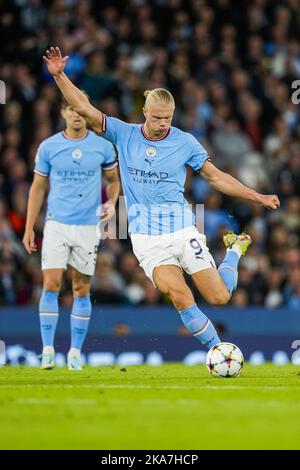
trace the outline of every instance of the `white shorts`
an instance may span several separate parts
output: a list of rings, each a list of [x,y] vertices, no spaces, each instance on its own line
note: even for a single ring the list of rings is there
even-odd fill
[[[154,268],[163,265],[175,265],[183,269],[186,273],[191,274],[209,268],[216,267],[214,260],[206,244],[206,238],[204,234],[200,234],[195,226],[191,226],[173,233],[152,236],[150,235],[132,233],[131,237],[134,254],[138,258],[140,265],[149,279],[155,284],[152,276]]]
[[[99,235],[96,231],[96,225],[74,225],[64,224],[53,220],[45,222],[44,235],[42,247],[42,270],[49,269],[67,269],[67,265],[71,266],[81,273],[86,275],[93,276],[97,258],[97,253],[100,240]]]

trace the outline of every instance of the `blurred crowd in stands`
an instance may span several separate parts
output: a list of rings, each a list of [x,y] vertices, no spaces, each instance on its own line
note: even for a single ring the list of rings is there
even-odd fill
[[[238,288],[231,301],[231,305],[300,308],[300,106],[292,103],[292,83],[300,77],[300,0],[108,0],[12,0],[0,2],[0,79],[6,83],[6,104],[0,106],[0,299],[2,305],[33,304],[38,301],[42,284],[40,254],[26,255],[21,242],[25,224],[27,199],[37,147],[43,139],[64,127],[60,114],[60,94],[42,63],[42,57],[49,45],[60,46],[63,54],[71,56],[65,69],[68,76],[89,95],[92,102],[108,114],[132,122],[142,122],[143,90],[166,86],[174,95],[177,103],[174,125],[193,134],[207,149],[215,165],[261,193],[278,194],[282,207],[276,211],[267,211],[257,205],[226,197],[212,190],[199,175],[188,172],[186,191],[189,201],[205,204],[205,229],[208,244],[217,263],[221,262],[225,252],[222,242],[222,235],[226,229],[244,230],[253,236],[254,243],[240,265]],[[153,305],[167,302],[146,278],[131,250],[130,241],[105,240],[99,252],[96,272],[92,282],[95,302],[108,303]],[[67,272],[61,297],[61,304],[68,307],[72,302],[70,276]],[[36,226],[37,244],[41,246],[44,219],[42,213]]]

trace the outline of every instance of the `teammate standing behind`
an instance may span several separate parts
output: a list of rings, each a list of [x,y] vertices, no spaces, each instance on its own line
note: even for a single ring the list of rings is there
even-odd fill
[[[118,149],[123,190],[127,200],[127,209],[133,249],[146,274],[163,293],[168,294],[188,330],[203,344],[209,348],[221,341],[213,325],[196,304],[194,297],[184,278],[182,271],[190,274],[198,290],[204,299],[213,305],[223,305],[228,302],[237,285],[239,259],[246,251],[252,239],[246,234],[237,235],[232,233],[225,235],[226,255],[218,270],[205,242],[205,235],[198,232],[192,214],[184,197],[184,185],[187,165],[199,173],[217,190],[227,195],[256,202],[269,209],[279,208],[279,201],[277,195],[263,195],[245,186],[229,175],[219,170],[211,163],[206,151],[192,135],[171,126],[175,105],[174,98],[168,90],[158,89],[146,92],[146,99],[143,111],[145,118],[144,124],[128,124],[118,119],[106,116],[91,105],[86,97],[68,78],[63,72],[68,57],[62,58],[59,48],[52,48],[46,54],[44,60],[64,96],[77,112],[84,117],[95,132],[102,135],[116,145]]]
[[[33,182],[29,194],[26,225],[23,243],[28,253],[36,252],[34,226],[42,206],[49,178],[50,187],[42,250],[43,289],[39,305],[40,324],[43,347],[41,369],[52,369],[55,365],[54,338],[59,315],[58,297],[64,271],[69,265],[72,270],[72,287],[74,299],[71,316],[71,345],[68,355],[68,370],[81,370],[80,353],[86,335],[91,314],[90,283],[95,267],[99,242],[99,236],[96,227],[100,220],[105,221],[112,217],[115,211],[115,205],[118,199],[120,187],[116,149],[113,145],[87,129],[86,121],[63,99],[61,113],[66,123],[66,129],[53,135],[41,143],[36,156]],[[105,177],[107,181],[107,202],[101,207],[101,195],[102,169],[105,170]]]

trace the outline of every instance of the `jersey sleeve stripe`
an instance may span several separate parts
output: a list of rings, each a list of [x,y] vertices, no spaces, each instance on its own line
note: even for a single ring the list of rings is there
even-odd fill
[[[117,165],[118,167],[118,162],[116,159],[115,161],[105,165],[102,165],[102,168],[105,170],[110,170],[116,167]]]
[[[36,173],[42,176],[50,176],[46,173],[44,173],[38,170],[34,169],[34,173]]]
[[[104,134],[106,131],[106,116],[103,112],[102,117],[102,125],[101,134]]]
[[[102,127],[100,131],[101,132],[96,132],[98,136],[99,136],[103,135],[106,131],[106,116],[103,112],[102,115]]]
[[[207,155],[204,161],[201,166],[197,169],[193,170],[197,173],[201,173],[200,172],[202,168],[202,167],[206,161],[212,162],[211,161],[211,157]]]

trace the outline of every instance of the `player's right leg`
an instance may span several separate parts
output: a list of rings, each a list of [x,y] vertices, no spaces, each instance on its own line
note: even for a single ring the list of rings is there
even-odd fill
[[[162,265],[154,268],[152,276],[155,284],[163,294],[167,294],[180,315],[184,324],[190,333],[198,340],[209,349],[221,341],[212,323],[199,308],[196,303],[193,295],[190,289],[187,285],[183,276],[181,268],[174,265]]]
[[[59,314],[58,297],[61,286],[62,276],[65,269],[47,269],[43,271],[43,289],[39,304],[39,313],[41,333],[43,347],[41,369],[48,370],[53,369],[55,365],[54,358],[55,354],[54,347],[54,340]]]
[[[70,250],[68,242],[67,235],[64,225],[54,221],[47,221],[44,231],[42,250],[43,289],[39,304],[39,312],[42,342],[43,343],[42,360],[41,368],[45,370],[54,368],[54,341],[56,328],[59,316],[58,296],[61,287],[62,275],[67,266],[67,260]]]
[[[180,315],[183,322],[190,333],[198,340],[208,348],[209,348],[220,342],[218,335],[214,327],[210,321],[198,307],[191,291],[187,285],[183,276],[181,267],[175,249],[180,244],[177,237],[174,238],[168,234],[156,236],[151,236],[136,234],[131,234],[133,250],[140,263],[146,275],[162,293],[167,294]],[[181,237],[181,231],[178,236]]]
[[[194,283],[197,288],[203,299],[211,305],[218,306],[222,306],[227,304],[231,297],[231,295],[217,269],[212,267],[190,274]]]

